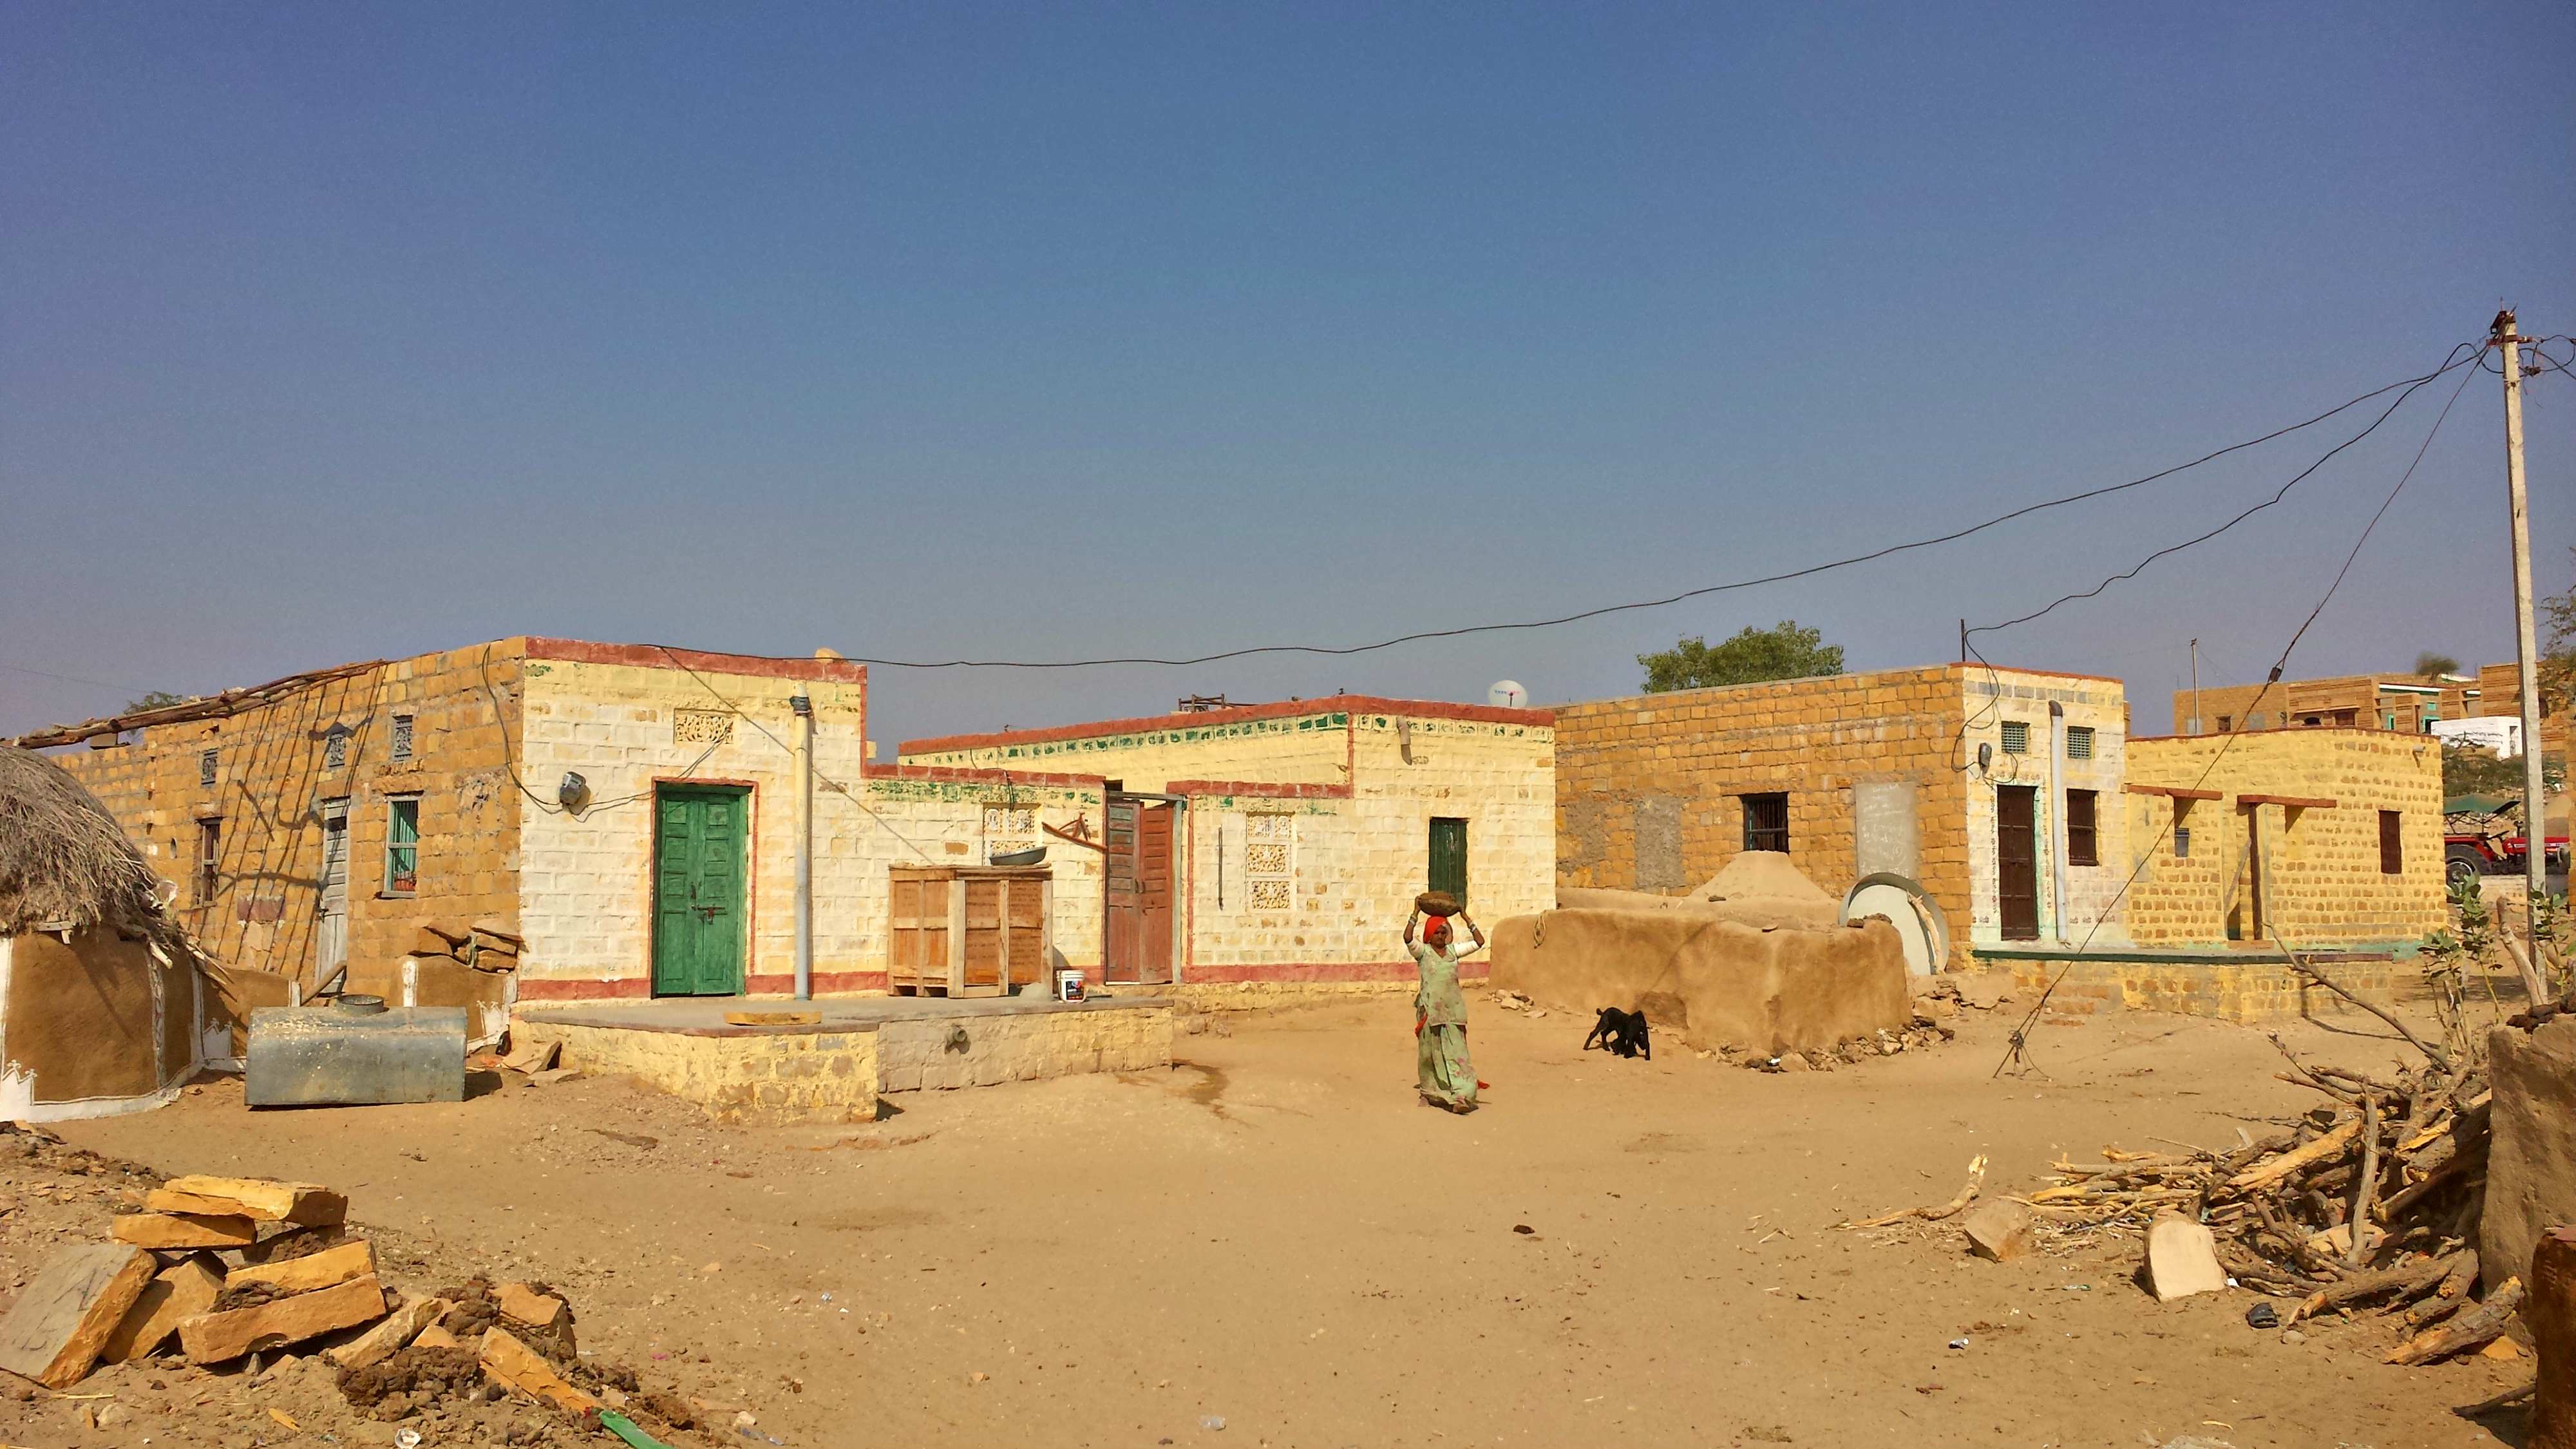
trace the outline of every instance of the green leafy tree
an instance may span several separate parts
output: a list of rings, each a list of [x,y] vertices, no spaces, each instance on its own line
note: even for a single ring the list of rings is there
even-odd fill
[[[1834,675],[1843,673],[1843,647],[1823,644],[1819,629],[1803,628],[1786,619],[1771,629],[1759,630],[1749,626],[1713,647],[1700,636],[1685,636],[1670,650],[1636,656],[1646,671],[1645,688],[1649,693],[1786,679]]]
[[[2481,746],[2465,741],[2452,741],[2443,746],[2443,784],[2445,797],[2476,794],[2520,798],[2525,786],[2524,767],[2520,757],[2506,759]],[[2544,784],[2554,789],[2562,780],[2563,770],[2555,760],[2544,760]]]
[[[165,691],[148,692],[138,700],[129,701],[125,707],[123,713],[132,713],[179,704],[186,702],[185,696]]]
[[[2457,674],[2462,667],[2455,657],[2433,651],[2426,651],[2418,654],[2414,664],[2413,672],[2417,677],[2430,678],[2445,675]]]
[[[2566,709],[2576,696],[2576,583],[2565,590],[2536,600],[2545,644],[2541,658],[2537,661],[2541,699],[2550,712]],[[2576,564],[2576,548],[2570,548],[2571,564]]]

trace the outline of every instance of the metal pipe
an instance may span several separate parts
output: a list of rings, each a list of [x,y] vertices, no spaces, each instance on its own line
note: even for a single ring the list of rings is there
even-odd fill
[[[2070,939],[2067,911],[2067,881],[2066,868],[2067,842],[2065,793],[2061,771],[2065,742],[2064,710],[2061,702],[2051,701],[2050,706],[2048,781],[2051,817],[2050,834],[2052,905],[2057,940],[2063,943]]]
[[[799,693],[789,701],[797,719],[794,751],[797,777],[794,829],[794,998],[800,1001],[812,999],[812,877],[814,782],[813,758],[814,718],[810,697]]]

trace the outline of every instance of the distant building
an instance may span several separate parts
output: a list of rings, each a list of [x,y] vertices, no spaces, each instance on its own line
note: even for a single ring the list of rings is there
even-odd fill
[[[2283,681],[2266,689],[2260,685],[2209,686],[2173,692],[2174,733],[2183,736],[2220,734],[2274,728],[2361,728],[2412,734],[2436,734],[2435,725],[2475,718],[2518,717],[2520,705],[2518,666],[2510,663],[2483,666],[2473,675],[2453,674],[2433,677],[2399,674],[2370,674]],[[2564,761],[2566,750],[2566,710],[2548,710],[2544,705],[2541,730],[2544,757]]]

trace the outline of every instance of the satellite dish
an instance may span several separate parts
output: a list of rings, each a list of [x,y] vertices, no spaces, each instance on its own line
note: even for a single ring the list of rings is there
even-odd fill
[[[1526,707],[1528,699],[1527,690],[1518,681],[1506,679],[1490,685],[1488,693],[1488,702],[1495,707],[1512,708]]]

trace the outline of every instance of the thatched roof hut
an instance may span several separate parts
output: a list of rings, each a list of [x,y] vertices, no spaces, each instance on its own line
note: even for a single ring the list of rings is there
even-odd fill
[[[204,990],[198,953],[163,904],[161,881],[103,806],[64,769],[29,750],[0,747],[0,1120],[47,1121],[148,1109],[169,1100],[203,1061]]]
[[[68,772],[33,750],[0,749],[0,935],[101,926],[166,944],[177,932],[162,905],[162,882],[103,805]]]

